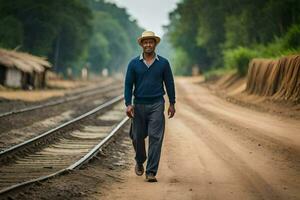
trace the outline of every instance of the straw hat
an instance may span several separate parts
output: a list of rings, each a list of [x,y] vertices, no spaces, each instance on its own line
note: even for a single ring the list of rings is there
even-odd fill
[[[142,40],[145,39],[149,39],[151,38],[155,40],[157,45],[160,41],[160,37],[156,36],[154,32],[150,31],[144,31],[140,37],[137,39],[139,40],[137,40],[140,45],[141,45]]]

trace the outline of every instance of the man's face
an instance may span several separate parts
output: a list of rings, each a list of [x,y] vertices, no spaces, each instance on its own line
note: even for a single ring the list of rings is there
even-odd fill
[[[154,39],[143,39],[145,40],[141,40],[143,41],[141,42],[144,53],[150,54],[154,52],[156,45],[156,43]]]

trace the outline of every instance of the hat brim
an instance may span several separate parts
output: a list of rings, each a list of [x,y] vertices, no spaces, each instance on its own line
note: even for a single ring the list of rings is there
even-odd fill
[[[143,45],[141,44],[142,40],[147,39],[154,39],[156,42],[156,46],[160,41],[161,39],[157,36],[146,36],[142,37],[139,37],[137,41],[138,41],[139,45]]]

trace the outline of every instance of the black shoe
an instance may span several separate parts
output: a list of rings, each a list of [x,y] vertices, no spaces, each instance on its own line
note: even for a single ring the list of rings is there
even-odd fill
[[[144,172],[144,168],[143,165],[136,164],[135,167],[135,172],[137,176],[142,176]]]
[[[149,182],[157,182],[157,180],[154,174],[150,173],[151,174],[146,174],[146,181]]]

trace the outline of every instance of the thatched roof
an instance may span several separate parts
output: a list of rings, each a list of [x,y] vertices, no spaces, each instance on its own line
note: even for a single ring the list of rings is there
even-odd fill
[[[14,51],[4,50],[6,49],[0,49],[0,65],[1,65],[12,68],[16,68],[22,71],[30,73],[35,72],[42,72],[47,68],[51,68],[51,65],[45,58],[36,56],[26,53]]]

